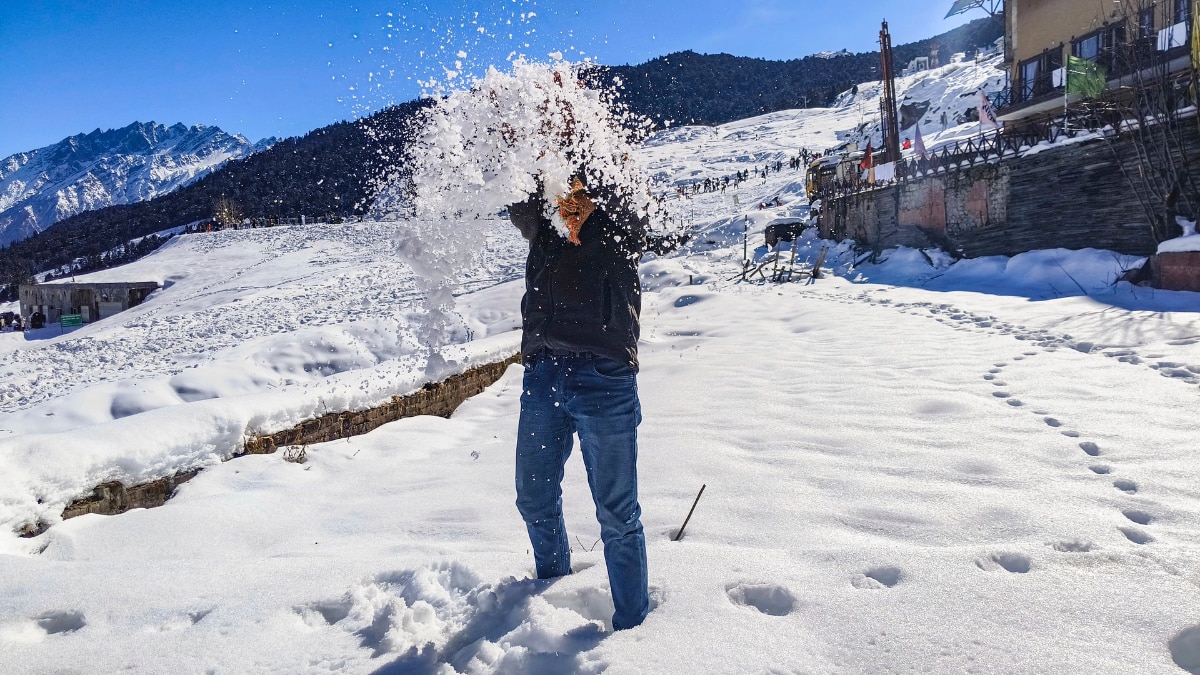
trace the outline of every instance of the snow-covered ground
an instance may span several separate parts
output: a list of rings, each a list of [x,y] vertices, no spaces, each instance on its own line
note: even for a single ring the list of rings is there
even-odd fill
[[[513,450],[521,382],[519,365],[448,419],[415,417],[345,441],[309,446],[304,465],[273,455],[224,460],[245,434],[282,428],[327,410],[365,407],[420,386],[427,352],[416,339],[423,312],[410,272],[391,255],[391,225],[374,223],[185,235],[138,263],[91,277],[166,284],[141,307],[69,333],[0,334],[0,449],[0,672],[557,673],[1200,673],[1200,470],[1195,441],[1200,378],[1200,298],[1112,282],[1137,260],[1102,251],[1049,251],[953,263],[939,251],[889,250],[877,264],[859,264],[850,245],[801,237],[795,255],[803,263],[829,247],[822,279],[781,284],[739,281],[743,250],[764,261],[762,227],[773,218],[806,214],[800,173],[784,170],[726,193],[700,195],[671,204],[697,234],[683,251],[643,264],[641,490],[655,608],[640,628],[613,634],[601,547],[582,465],[572,457],[563,491],[576,574],[553,582],[534,581],[525,530],[513,504]],[[665,182],[715,177],[838,142],[859,126],[858,114],[797,110],[709,129],[677,129],[651,140],[642,159]],[[516,349],[523,243],[499,221],[487,255],[461,289],[459,345],[445,350],[451,368],[485,360]],[[56,521],[63,505],[102,480],[148,480],[188,466],[207,467],[162,508]],[[10,529],[38,518],[54,524],[38,538],[18,539]],[[681,542],[671,541],[702,484],[707,487]],[[783,206],[759,210],[756,204],[778,195]]]

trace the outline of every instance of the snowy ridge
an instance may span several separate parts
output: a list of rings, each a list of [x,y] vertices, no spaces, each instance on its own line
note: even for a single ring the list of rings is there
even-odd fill
[[[228,161],[240,158],[269,147],[275,139],[266,139],[254,145],[240,135],[230,135],[216,127],[172,125],[136,122],[124,128],[79,134],[47,147],[13,155],[0,161],[0,245],[19,240],[41,231],[70,216],[89,210],[146,200],[173,191],[210,173]]]

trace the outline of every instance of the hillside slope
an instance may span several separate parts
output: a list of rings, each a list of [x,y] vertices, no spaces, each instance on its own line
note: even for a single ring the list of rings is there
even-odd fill
[[[619,80],[623,100],[635,112],[649,117],[660,125],[720,124],[786,109],[831,106],[838,95],[860,83],[879,79],[879,52],[809,56],[786,61],[775,61],[722,54],[709,55],[686,51],[661,57],[639,65],[600,68],[594,76],[598,81],[610,85]],[[990,47],[1004,33],[999,23],[990,19],[979,19],[935,37],[893,47],[897,72],[916,57],[929,55],[933,46],[938,44],[940,61],[947,64],[953,54],[963,52],[972,57],[977,49]]]

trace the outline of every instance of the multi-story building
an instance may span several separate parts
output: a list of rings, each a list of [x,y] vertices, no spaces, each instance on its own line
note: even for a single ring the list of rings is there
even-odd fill
[[[1012,123],[1044,113],[1060,113],[1075,97],[1066,93],[1066,66],[1070,55],[1102,66],[1110,91],[1131,83],[1135,74],[1149,68],[1166,73],[1181,72],[1190,67],[1192,15],[1192,0],[1006,0],[1004,8],[1006,67],[1011,86],[994,101],[1000,121]]]

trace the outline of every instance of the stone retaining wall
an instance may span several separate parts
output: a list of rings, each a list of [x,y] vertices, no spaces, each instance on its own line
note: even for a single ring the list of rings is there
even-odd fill
[[[1012,256],[1029,250],[1056,248],[1101,248],[1132,255],[1151,255],[1156,248],[1146,214],[1123,172],[1139,172],[1136,145],[1126,137],[1110,141],[1094,139],[1048,148],[1036,153],[885,186],[857,194],[826,200],[819,231],[823,237],[836,239],[851,238],[878,251],[900,245],[916,247],[938,246],[966,257],[998,255]],[[1193,125],[1185,125],[1185,151],[1190,161],[1200,161],[1200,135]]]
[[[428,383],[420,391],[404,396],[395,396],[387,403],[365,411],[332,413],[305,422],[291,429],[246,440],[242,454],[270,454],[283,447],[321,443],[364,434],[389,422],[420,415],[449,416],[465,400],[481,392],[501,377],[509,365],[520,362],[519,354],[503,361],[477,367],[438,383]]]
[[[365,411],[332,413],[304,422],[291,429],[247,440],[235,457],[247,454],[270,454],[283,447],[326,442],[363,434],[392,421],[420,415],[449,416],[463,402],[497,381],[510,365],[521,362],[518,354],[502,361],[479,366],[440,382],[426,384],[421,390],[405,396],[396,396],[383,405]],[[149,508],[163,505],[172,495],[176,487],[197,475],[200,469],[193,469],[147,483],[128,487],[118,481],[108,482],[96,487],[91,495],[68,505],[62,514],[63,520],[89,513],[115,515],[136,508]],[[21,536],[35,536],[47,530],[45,524],[31,525],[22,528]]]

